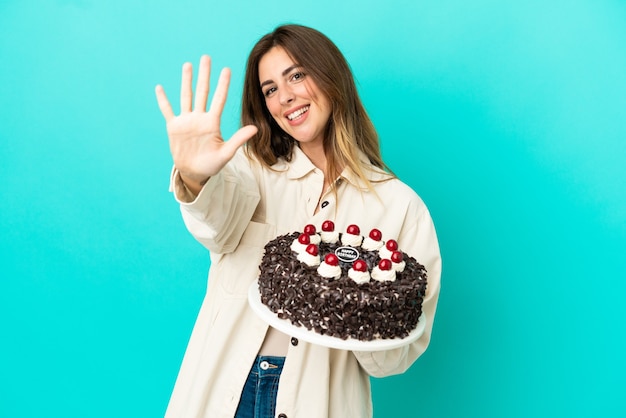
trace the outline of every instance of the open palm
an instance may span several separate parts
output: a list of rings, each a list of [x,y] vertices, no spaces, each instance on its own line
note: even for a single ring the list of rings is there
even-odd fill
[[[201,57],[196,87],[195,98],[192,89],[193,68],[191,64],[186,62],[183,66],[180,99],[180,114],[176,116],[161,84],[156,87],[157,102],[166,122],[171,152],[175,166],[179,171],[183,179],[187,183],[203,184],[210,177],[218,173],[234,155],[237,149],[257,132],[257,128],[251,125],[243,127],[233,134],[231,138],[226,142],[222,136],[220,125],[221,116],[226,101],[230,79],[230,70],[226,68],[222,70],[208,112],[206,109],[209,93],[211,62],[207,55]]]

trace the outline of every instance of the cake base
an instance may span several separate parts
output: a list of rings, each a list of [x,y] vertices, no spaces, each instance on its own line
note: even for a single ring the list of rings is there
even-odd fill
[[[352,338],[343,339],[327,335],[322,335],[317,333],[302,326],[293,325],[289,319],[281,319],[265,305],[261,301],[261,297],[259,291],[258,282],[254,281],[250,287],[248,293],[248,302],[252,309],[259,318],[274,328],[288,335],[307,342],[331,348],[355,351],[378,351],[387,350],[404,346],[409,344],[420,338],[425,329],[425,317],[423,313],[420,317],[416,327],[405,338],[381,339],[377,339],[368,341],[364,341]]]

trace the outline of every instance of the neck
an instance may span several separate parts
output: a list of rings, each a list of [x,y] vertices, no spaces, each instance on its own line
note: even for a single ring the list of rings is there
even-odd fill
[[[299,145],[301,149],[314,165],[325,173],[326,169],[326,162],[327,164],[326,156],[324,150],[323,143],[300,143]]]

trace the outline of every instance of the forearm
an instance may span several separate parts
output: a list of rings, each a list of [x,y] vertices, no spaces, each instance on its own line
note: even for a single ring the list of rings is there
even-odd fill
[[[170,187],[180,205],[184,221],[189,231],[195,238],[212,252],[217,253],[224,253],[234,250],[253,214],[260,199],[256,181],[245,158],[241,155],[237,155],[221,172],[210,178],[201,188],[196,195],[185,182],[177,169],[173,169]]]

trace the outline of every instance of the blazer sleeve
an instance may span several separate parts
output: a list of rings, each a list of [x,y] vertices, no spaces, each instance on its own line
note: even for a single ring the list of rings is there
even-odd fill
[[[191,234],[212,253],[223,254],[234,251],[238,244],[260,200],[258,184],[251,167],[251,162],[240,149],[229,163],[216,175],[210,178],[195,199],[191,196],[183,183],[177,170],[173,168],[170,184],[170,188],[179,204],[184,223]]]
[[[426,318],[425,330],[422,336],[414,342],[405,346],[391,350],[368,352],[358,351],[354,353],[361,366],[373,377],[382,377],[404,373],[413,363],[416,359],[424,353],[430,342],[437,303],[439,295],[442,266],[441,257],[435,228],[430,215],[424,204],[419,200],[420,209],[407,212],[414,213],[413,221],[409,218],[405,219],[404,227],[398,239],[399,246],[427,268],[427,286],[426,293],[423,303],[423,312]]]

